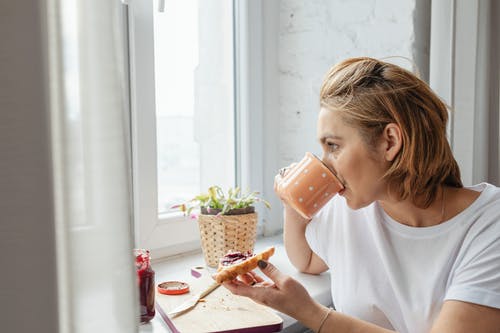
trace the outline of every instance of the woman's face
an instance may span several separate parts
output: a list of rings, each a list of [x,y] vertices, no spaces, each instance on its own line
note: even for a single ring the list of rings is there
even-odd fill
[[[317,130],[318,138],[323,150],[322,160],[331,168],[335,171],[336,175],[346,188],[338,194],[345,197],[349,207],[353,209],[358,209],[366,206],[373,202],[384,198],[386,191],[386,186],[385,182],[381,180],[389,165],[384,157],[383,144],[372,145],[376,148],[367,146],[361,137],[357,129],[346,124],[342,119],[338,111],[333,111],[325,108],[321,108],[318,119],[318,126]]]

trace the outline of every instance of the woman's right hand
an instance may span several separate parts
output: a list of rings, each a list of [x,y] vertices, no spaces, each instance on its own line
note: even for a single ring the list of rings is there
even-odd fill
[[[274,181],[274,190],[276,194],[282,202],[284,206],[284,214],[285,220],[289,219],[297,222],[298,223],[306,224],[310,221],[304,218],[298,213],[287,203],[285,199],[282,195],[281,187],[284,181],[285,176],[290,172],[290,169],[294,167],[298,163],[293,163],[288,166],[280,169],[275,176]]]
[[[287,203],[286,202],[282,196],[281,193],[281,186],[283,183],[285,176],[296,163],[293,163],[289,165],[289,166],[281,168],[275,176],[274,181],[274,190],[276,194],[285,205]]]
[[[307,225],[311,220],[306,218],[301,215],[285,201],[281,194],[281,189],[280,187],[283,183],[285,177],[296,164],[297,163],[291,163],[288,167],[280,169],[279,173],[275,176],[274,189],[279,198],[281,199],[284,205],[284,230],[283,235],[285,248],[288,256],[293,265],[302,272],[305,272],[315,274],[325,271],[327,268],[324,262],[313,253],[306,240],[305,235],[305,230]]]

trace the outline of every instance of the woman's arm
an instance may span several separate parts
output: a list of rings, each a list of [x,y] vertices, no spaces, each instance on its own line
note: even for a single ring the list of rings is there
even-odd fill
[[[234,294],[248,297],[259,303],[269,306],[296,319],[316,332],[323,333],[331,332],[340,333],[354,332],[373,333],[385,333],[394,332],[364,321],[353,318],[334,311],[314,301],[303,286],[294,279],[282,273],[271,264],[260,260],[259,266],[264,274],[270,278],[274,283],[264,282],[251,286],[239,281],[226,282],[222,284]]]
[[[500,333],[500,309],[480,305],[461,301],[449,300],[444,302],[441,311],[432,328],[431,333],[446,333],[450,332],[457,333],[479,332],[484,333]]]
[[[323,333],[333,332],[338,333],[352,333],[356,332],[371,333],[386,333],[395,332],[367,322],[329,309],[313,300],[304,287],[296,280],[282,273],[274,265],[260,260],[259,265],[262,272],[270,278],[272,282],[260,282],[252,287],[240,281],[225,282],[224,286],[234,294],[248,297],[259,303],[269,306],[296,319],[316,332]],[[472,332],[491,333],[500,333],[500,309],[483,306],[466,302],[449,300],[445,301],[439,315],[434,324],[430,333],[468,333]]]
[[[300,271],[305,273],[316,274],[322,273],[328,269],[328,267],[319,256],[314,253],[308,244],[305,235],[306,226],[310,221],[299,214],[292,208],[280,197],[284,205],[284,243],[287,254],[292,264]],[[285,173],[275,175],[274,186],[274,190],[279,197],[280,193],[278,189]]]
[[[322,259],[314,253],[308,244],[305,236],[305,232],[307,225],[310,221],[301,216],[292,208],[285,204],[284,213],[284,245],[288,256],[292,264],[301,272],[313,274],[319,274],[329,269]]]

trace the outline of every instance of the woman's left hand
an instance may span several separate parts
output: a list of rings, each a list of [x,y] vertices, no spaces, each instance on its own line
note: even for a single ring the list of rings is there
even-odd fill
[[[257,302],[266,305],[295,318],[305,324],[314,323],[319,322],[320,318],[324,313],[324,307],[314,301],[310,296],[306,289],[297,281],[291,277],[282,273],[273,264],[263,261],[259,261],[259,266],[261,270],[272,281],[265,281],[256,274],[252,272],[253,282],[249,276],[240,277],[240,280],[233,280],[222,284],[234,294],[248,297]]]

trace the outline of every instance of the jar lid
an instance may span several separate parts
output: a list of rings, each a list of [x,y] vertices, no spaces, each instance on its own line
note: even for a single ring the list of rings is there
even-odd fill
[[[189,286],[187,283],[179,281],[167,281],[159,284],[158,284],[157,288],[159,293],[167,295],[176,295],[183,294],[189,292]]]

